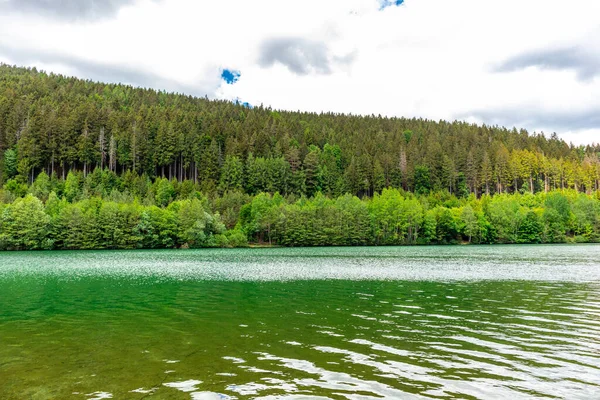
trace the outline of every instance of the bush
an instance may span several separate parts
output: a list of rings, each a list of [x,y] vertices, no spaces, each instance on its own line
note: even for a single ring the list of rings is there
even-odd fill
[[[7,182],[4,186],[4,190],[10,193],[15,197],[23,197],[27,194],[28,190],[28,188],[27,184],[23,183],[19,183],[16,179],[11,179],[7,181]]]
[[[213,239],[214,247],[218,247],[223,248],[230,247],[229,241],[226,235],[222,234],[218,234],[213,236]]]
[[[230,247],[238,248],[241,247],[248,247],[248,241],[246,235],[242,232],[239,230],[235,229],[227,232],[226,234],[228,241],[229,248]]]

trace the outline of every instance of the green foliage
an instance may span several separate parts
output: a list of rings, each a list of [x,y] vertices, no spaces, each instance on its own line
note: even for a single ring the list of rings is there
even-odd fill
[[[421,240],[419,240],[419,243],[422,244],[435,243],[436,239],[437,227],[437,221],[436,214],[434,210],[429,210],[424,214],[423,225],[423,232]]]
[[[99,246],[114,249],[120,249],[135,248],[140,239],[135,233],[134,228],[140,223],[140,216],[138,208],[136,204],[118,204],[114,202],[103,202],[98,211],[97,221],[99,241]]]
[[[140,238],[138,243],[138,247],[143,248],[174,248],[178,240],[178,228],[175,214],[172,211],[154,206],[150,206],[142,209],[139,222],[135,227],[133,231],[136,236]]]
[[[212,209],[220,214],[221,218],[227,229],[232,229],[236,226],[242,207],[251,202],[251,197],[241,191],[226,191],[223,195],[214,199],[212,205]]]
[[[543,226],[537,213],[533,210],[529,210],[526,214],[519,228],[516,241],[518,243],[539,243],[542,241],[543,233]]]
[[[449,209],[445,207],[436,207],[434,211],[436,218],[436,238],[438,242],[445,244],[455,243],[458,239],[459,225],[456,215],[453,211],[455,209]]]
[[[569,202],[568,198],[564,194],[557,192],[548,194],[545,202],[544,215],[546,226],[546,240],[549,242],[553,242],[558,243],[567,241],[566,240],[565,232],[570,220],[571,214]]]
[[[179,232],[178,237],[180,243],[192,248],[195,247],[205,247],[213,245],[218,247],[226,247],[226,243],[222,246],[217,243],[212,243],[213,235],[217,235],[221,234],[225,231],[225,227],[221,222],[218,214],[213,215],[206,211],[203,206],[201,201],[197,199],[189,199],[172,203],[168,208],[175,213],[177,220],[177,224]],[[221,242],[224,239],[220,238]]]
[[[600,146],[573,147],[558,139],[528,132],[465,123],[414,119],[277,111],[260,106],[249,109],[238,104],[77,79],[0,64],[0,95],[4,117],[0,119],[0,247],[4,249],[159,248],[213,246],[243,246],[250,242],[297,246],[322,245],[396,245],[469,242],[480,243],[594,242],[600,240]]]
[[[306,194],[310,197],[322,189],[321,178],[319,172],[319,167],[320,149],[313,146],[312,150],[307,154],[304,160],[304,169],[306,190]]]
[[[386,245],[397,244],[411,244],[418,241],[423,221],[423,208],[420,202],[413,198],[405,198],[397,189],[384,189],[380,195],[376,194],[370,204],[370,211],[374,224],[374,234],[378,244]]]
[[[490,223],[494,226],[496,233],[497,241],[501,243],[516,243],[518,238],[518,233],[521,224],[526,214],[524,208],[520,205],[517,196],[501,195],[493,198],[491,202],[487,206],[487,213]]]
[[[256,239],[260,242],[267,240],[272,244],[272,235],[278,216],[279,207],[283,202],[283,198],[277,193],[272,196],[269,194],[261,193],[254,197],[251,203],[242,208],[240,215],[242,225],[247,235]]]
[[[85,200],[74,204],[67,204],[61,209],[59,214],[54,223],[53,229],[51,230],[54,234],[53,238],[56,248],[71,249],[93,249],[105,247],[100,242],[98,221],[97,220],[97,212],[98,202],[94,202],[89,200]]]
[[[462,198],[468,197],[469,193],[470,193],[467,184],[466,177],[464,173],[460,172],[457,177],[457,184],[456,193],[457,197]]]
[[[419,165],[415,167],[414,177],[414,181],[415,193],[423,195],[423,194],[427,194],[430,192],[431,188],[430,170],[428,166],[423,165]]]
[[[43,201],[47,200],[49,195],[52,188],[50,178],[45,172],[41,172],[38,176],[34,182],[29,189],[30,193],[34,196]]]
[[[18,158],[17,153],[14,149],[8,148],[4,153],[4,160],[3,164],[4,170],[4,174],[7,179],[14,178],[17,173]]]
[[[246,236],[242,231],[235,229],[234,230],[230,230],[226,232],[226,236],[228,240],[227,247],[232,247],[236,248],[241,247],[247,247],[248,245],[248,241]]]
[[[15,197],[24,197],[28,190],[27,184],[19,182],[17,179],[12,179],[8,181],[7,182],[3,187],[4,190],[10,193]]]
[[[0,249],[22,250],[29,249],[33,250],[45,248],[47,244],[45,239],[50,221],[50,217],[44,212],[44,205],[40,200],[30,194],[25,197],[17,199],[15,202],[2,210],[0,229]]]
[[[242,161],[238,157],[234,156],[227,156],[223,167],[221,176],[220,187],[221,191],[232,190],[241,190],[243,187],[243,183],[244,167]]]
[[[546,192],[556,189],[571,189],[588,194],[600,189],[600,145],[574,147],[553,136],[549,137],[520,130],[453,122],[336,114],[277,111],[261,106],[249,109],[240,104],[126,86],[85,81],[59,75],[41,73],[36,70],[0,65],[0,96],[3,116],[0,120],[0,183],[17,177],[19,183],[33,182],[41,171],[64,178],[71,172],[79,174],[76,183],[73,175],[64,192],[54,185],[51,189],[71,202],[112,193],[115,189],[148,202],[157,201],[147,192],[157,176],[175,182],[191,181],[181,193],[173,184],[180,200],[197,189],[211,197],[229,190],[242,191],[252,195],[264,192],[311,197],[321,192],[330,197],[339,197],[347,193],[361,197],[369,197],[389,186],[422,195],[444,189],[459,198],[467,198],[470,194],[531,193]],[[169,200],[165,197],[159,202],[163,207]]]
[[[478,243],[481,239],[481,235],[479,222],[476,214],[473,209],[470,205],[466,205],[462,210],[460,217],[462,224],[462,232],[464,236],[468,237],[470,244],[473,240],[473,237],[475,237]]]
[[[80,178],[80,174],[72,171],[70,171],[67,176],[65,183],[64,190],[64,195],[68,202],[73,202],[79,198],[81,194]]]
[[[176,193],[172,183],[169,179],[165,178],[158,178],[154,184],[155,198],[156,204],[161,207],[166,207],[174,198]]]
[[[577,196],[572,205],[572,230],[579,238],[578,242],[594,242],[600,240],[600,202],[594,200],[594,199],[587,196]]]
[[[260,193],[252,197],[240,191],[226,192],[220,197],[208,199],[195,192],[173,201],[189,190],[166,179],[159,179],[157,187],[164,185],[169,193],[160,205],[144,204],[125,192],[114,190],[105,197],[95,196],[69,202],[66,195],[61,198],[53,190],[47,195],[39,187],[46,187],[47,178],[42,177],[29,188],[30,194],[0,205],[0,249],[9,250],[36,249],[103,249],[229,247],[244,247],[251,243],[291,246],[449,244],[462,242],[475,243],[513,243],[600,242],[600,200],[597,195],[588,195],[572,191],[559,191],[550,193],[485,196],[460,199],[445,192],[430,193],[426,196],[418,196],[392,188],[386,188],[369,200],[347,194],[334,198],[318,193],[311,198],[290,196],[286,199],[278,194]],[[47,198],[45,204],[31,193],[39,193]]]

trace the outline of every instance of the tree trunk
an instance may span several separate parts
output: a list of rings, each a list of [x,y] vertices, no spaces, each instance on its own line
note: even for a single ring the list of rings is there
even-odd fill
[[[534,191],[533,182],[533,178],[530,174],[530,191],[533,195]]]

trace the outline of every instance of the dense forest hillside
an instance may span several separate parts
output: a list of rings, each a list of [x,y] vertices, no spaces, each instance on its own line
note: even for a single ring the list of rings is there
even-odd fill
[[[600,241],[600,145],[573,147],[553,135],[533,134],[520,130],[443,121],[281,111],[112,84],[98,83],[0,64],[0,249],[158,248],[216,246],[245,246],[248,242],[287,245],[389,245],[398,244],[590,242]]]
[[[3,162],[0,179],[5,182],[16,176],[27,177],[30,183],[42,171],[64,179],[69,171],[81,171],[85,176],[96,168],[106,168],[120,175],[128,171],[151,178],[158,176],[179,180],[192,179],[206,193],[240,188],[251,195],[262,191],[311,196],[318,192],[334,196],[348,193],[371,196],[385,187],[394,187],[421,193],[446,189],[450,192],[487,193],[526,191],[535,192],[558,188],[571,188],[589,192],[600,187],[599,147],[571,147],[554,135],[550,138],[521,130],[475,125],[459,122],[436,122],[427,120],[276,111],[262,107],[249,107],[223,101],[215,101],[119,85],[97,83],[20,68],[0,65],[0,151]]]

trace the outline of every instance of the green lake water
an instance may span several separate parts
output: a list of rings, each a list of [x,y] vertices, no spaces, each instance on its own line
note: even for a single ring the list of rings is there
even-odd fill
[[[371,248],[346,248],[0,253],[0,399],[352,399],[402,399],[423,398],[508,399],[535,398],[600,399],[600,245],[567,245],[563,246],[478,246]]]

